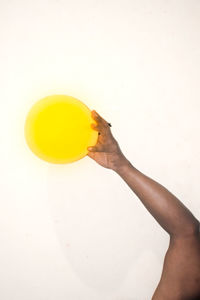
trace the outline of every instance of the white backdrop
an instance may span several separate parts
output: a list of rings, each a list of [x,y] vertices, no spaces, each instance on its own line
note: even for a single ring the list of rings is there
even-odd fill
[[[64,94],[73,96],[83,101],[90,109],[94,109],[112,124],[112,131],[125,155],[142,172],[163,184],[190,208],[196,217],[200,219],[199,192],[200,147],[199,139],[200,125],[200,91],[199,87],[200,69],[200,2],[196,0],[122,0],[76,0],[72,1],[66,0],[0,0],[0,35],[1,39],[0,54],[1,105],[0,116],[1,165],[0,236],[0,300],[149,300],[160,278],[164,256],[168,245],[168,236],[146,210],[135,195],[116,173],[100,166],[88,157],[68,165],[53,165],[38,159],[26,146],[23,133],[26,115],[31,106],[42,97],[54,94]]]

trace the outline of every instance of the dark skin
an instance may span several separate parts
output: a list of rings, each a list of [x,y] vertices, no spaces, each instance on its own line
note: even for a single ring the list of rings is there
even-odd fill
[[[118,174],[138,197],[146,208],[165,231],[169,234],[170,240],[168,249],[165,256],[161,277],[157,287],[151,299],[154,300],[200,300],[200,239],[199,222],[189,210],[185,207],[181,201],[162,185],[147,176],[134,167],[123,154],[118,143],[111,133],[111,129],[107,121],[100,116],[94,109],[91,113],[91,115],[95,123],[91,124],[92,128],[100,133],[96,145],[92,147],[88,147],[88,156],[94,160],[100,165],[104,167],[112,170]]]

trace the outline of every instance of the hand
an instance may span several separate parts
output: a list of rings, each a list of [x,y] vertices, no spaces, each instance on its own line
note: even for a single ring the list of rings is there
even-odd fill
[[[102,118],[94,109],[91,113],[92,118],[96,121],[97,124],[92,123],[90,128],[92,128],[100,133],[98,137],[98,139],[96,145],[92,147],[88,147],[87,150],[89,151],[87,155],[94,160],[103,167],[115,170],[126,160],[125,156],[122,153],[117,141],[115,139],[112,134],[109,126],[107,121]]]

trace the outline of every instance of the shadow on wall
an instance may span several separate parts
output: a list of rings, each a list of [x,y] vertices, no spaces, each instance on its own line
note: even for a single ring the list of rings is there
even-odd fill
[[[74,169],[69,167],[64,175],[58,172],[56,173],[53,167],[48,169],[47,182],[47,187],[50,209],[55,227],[56,233],[64,255],[75,273],[84,284],[98,291],[111,292],[117,290],[126,278],[131,268],[133,268],[143,251],[142,224],[139,215],[135,214],[133,216],[133,212],[122,200],[122,196],[118,190],[113,190],[113,186],[112,182],[104,180],[91,185],[89,177],[86,180],[85,171],[80,170],[76,170],[76,165]],[[141,231],[140,239],[136,241],[134,238],[137,234],[139,227]],[[100,172],[105,175],[103,168]],[[98,175],[98,178],[102,177]]]

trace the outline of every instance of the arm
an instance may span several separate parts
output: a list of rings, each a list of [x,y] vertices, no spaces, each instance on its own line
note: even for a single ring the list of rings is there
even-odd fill
[[[104,167],[109,168],[116,172],[128,185],[132,190],[136,194],[143,204],[161,226],[165,230],[169,233],[171,237],[184,237],[190,235],[196,235],[199,231],[199,222],[185,206],[169,191],[163,186],[157,182],[145,175],[134,167],[126,158],[121,151],[117,142],[112,135],[109,125],[101,116],[94,111],[92,111],[92,117],[98,123],[90,125],[92,128],[100,132],[99,138],[95,147],[88,147],[89,152],[88,155],[98,163]]]
[[[115,169],[115,170],[129,186],[138,197],[147,209],[161,226],[165,230],[172,236],[185,236],[193,234],[198,233],[199,227],[199,222],[185,206],[181,203],[182,202],[163,186],[154,180],[145,175],[134,167],[133,167],[129,161],[122,163],[121,167]]]

